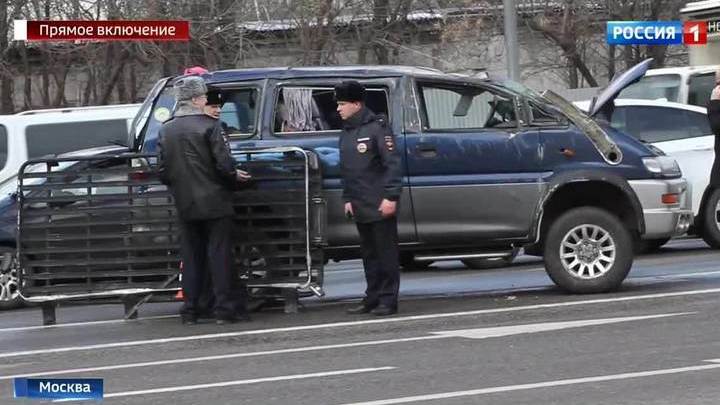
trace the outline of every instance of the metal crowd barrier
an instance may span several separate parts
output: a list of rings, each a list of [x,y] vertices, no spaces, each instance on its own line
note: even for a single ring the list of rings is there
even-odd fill
[[[169,299],[179,288],[179,231],[172,198],[166,187],[160,183],[154,165],[155,155],[124,154],[30,160],[21,167],[18,178],[18,222],[17,247],[21,295],[26,301],[41,303],[45,323],[55,323],[54,309],[57,302],[63,300],[120,298],[126,305],[126,317],[132,317],[140,304],[152,297]],[[253,180],[234,193],[236,270],[257,297],[285,297],[287,311],[295,310],[298,293],[322,295],[325,210],[318,159],[314,153],[293,147],[238,150],[233,154],[253,176]]]

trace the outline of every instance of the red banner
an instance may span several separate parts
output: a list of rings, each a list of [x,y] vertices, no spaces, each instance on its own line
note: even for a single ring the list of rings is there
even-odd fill
[[[121,21],[115,20],[93,21],[29,21],[15,20],[16,40],[24,40],[16,34],[22,33],[22,24],[26,22],[26,36],[25,41],[71,41],[84,40],[117,41],[189,41],[189,21]]]

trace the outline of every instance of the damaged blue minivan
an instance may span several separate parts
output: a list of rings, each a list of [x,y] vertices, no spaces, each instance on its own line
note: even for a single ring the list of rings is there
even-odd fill
[[[643,77],[650,63],[649,59],[618,76],[596,99],[587,115],[553,92],[539,94],[519,84],[451,74],[428,68],[392,66],[266,68],[215,71],[202,76],[211,90],[220,93],[224,101],[220,119],[233,150],[296,145],[316,152],[321,160],[324,196],[327,202],[326,258],[337,260],[359,258],[358,237],[354,224],[344,217],[341,195],[338,143],[342,123],[335,109],[333,85],[348,79],[361,81],[367,88],[366,107],[387,116],[403,158],[403,189],[398,217],[402,265],[421,267],[437,261],[460,260],[469,267],[483,267],[511,260],[521,247],[526,254],[542,256],[550,278],[563,289],[577,293],[605,292],[619,287],[633,264],[633,246],[640,240],[663,239],[686,232],[692,220],[688,187],[675,161],[632,137],[612,129],[605,120],[619,91]],[[129,135],[129,151],[154,154],[160,125],[171,117],[175,103],[171,89],[175,78],[164,78],[157,83],[143,104]],[[15,231],[10,207],[2,211],[3,230],[11,237]]]

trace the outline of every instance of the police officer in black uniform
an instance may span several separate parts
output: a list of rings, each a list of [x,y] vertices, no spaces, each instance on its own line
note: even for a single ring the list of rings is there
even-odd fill
[[[338,106],[337,110],[343,121],[344,128],[340,140],[340,162],[344,188],[345,214],[354,219],[360,235],[363,262],[367,286],[365,297],[360,305],[346,311],[351,314],[371,313],[380,316],[397,313],[399,284],[399,261],[397,219],[398,202],[401,192],[401,159],[385,116],[373,113],[364,105],[365,89],[358,81],[345,81],[335,87],[335,95]]]
[[[715,80],[715,86],[711,92],[710,99],[707,106],[707,113],[711,128],[715,136],[714,151],[715,149],[715,157],[711,172],[710,181],[710,185],[715,186],[720,185],[720,69],[716,71]]]
[[[209,91],[207,94],[207,102],[203,110],[205,114],[215,119],[220,119],[221,110],[224,103],[223,94],[218,91]]]
[[[184,263],[182,283],[185,300],[181,313],[183,324],[196,324],[200,309],[200,300],[205,272],[210,271],[215,299],[215,314],[218,325],[248,319],[245,304],[245,287],[241,287],[234,269],[232,231],[234,211],[232,203],[232,194],[238,183],[249,180],[247,173],[236,169],[226,141],[222,136],[219,121],[204,114],[203,108],[207,101],[207,89],[202,78],[192,76],[179,79],[174,86],[175,94],[178,104],[174,117],[163,124],[160,130],[158,146],[158,169],[162,182],[168,186],[173,196],[180,221],[181,237],[181,255]]]

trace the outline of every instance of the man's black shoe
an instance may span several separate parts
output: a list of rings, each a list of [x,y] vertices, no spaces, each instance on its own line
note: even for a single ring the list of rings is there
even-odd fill
[[[373,309],[373,307],[366,306],[365,304],[362,304],[357,306],[349,308],[346,311],[347,314],[363,314],[370,313]]]
[[[397,312],[397,307],[391,307],[383,305],[379,305],[379,306],[372,310],[370,313],[377,316],[386,316],[390,315],[398,313]]]
[[[251,320],[250,316],[245,313],[240,313],[232,316],[218,316],[216,319],[216,324],[221,325],[230,324],[240,322],[250,322]]]
[[[193,325],[197,324],[197,316],[189,314],[182,314],[181,317],[181,323],[184,325]]]

